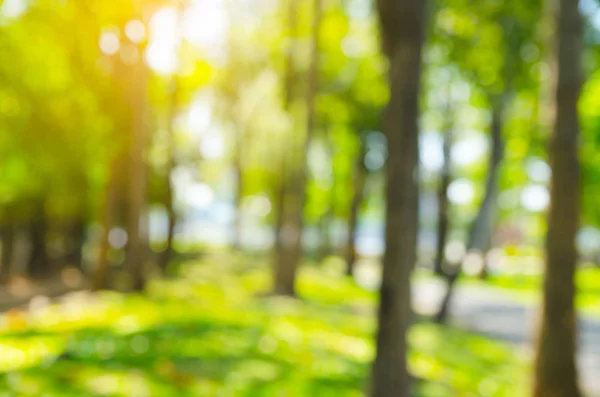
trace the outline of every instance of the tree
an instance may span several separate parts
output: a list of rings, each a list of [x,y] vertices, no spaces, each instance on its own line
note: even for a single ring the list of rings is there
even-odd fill
[[[146,176],[147,172],[145,158],[147,143],[147,95],[148,73],[143,54],[145,46],[140,43],[132,42],[137,50],[137,58],[130,70],[132,83],[130,104],[132,112],[131,135],[129,150],[129,167],[130,175],[128,190],[128,209],[127,232],[128,236],[127,255],[127,261],[132,279],[132,289],[137,290],[142,290],[145,284],[144,267],[145,256],[144,252],[146,247],[141,231],[141,226],[144,215],[146,200]]]
[[[450,96],[451,85],[449,85],[444,114],[444,122],[443,149],[443,163],[440,173],[438,189],[438,220],[437,231],[436,254],[434,261],[434,273],[438,275],[445,275],[443,264],[445,259],[445,251],[450,225],[450,203],[448,197],[448,192],[452,179],[451,151],[453,143],[453,110],[451,104],[451,94]]]
[[[10,279],[14,256],[15,238],[15,226],[10,222],[5,222],[2,228],[0,236],[1,238],[0,267],[0,285],[5,285]]]
[[[159,266],[163,274],[166,274],[167,268],[172,257],[173,253],[173,246],[178,216],[175,207],[175,187],[171,179],[173,171],[176,167],[175,152],[175,134],[176,118],[180,109],[181,84],[179,75],[179,70],[176,70],[171,79],[169,90],[170,94],[168,109],[166,138],[167,142],[167,157],[165,175],[165,180],[166,206],[168,219],[166,247],[160,258]],[[183,47],[183,35],[182,31],[183,17],[185,10],[184,0],[177,0],[177,43],[179,47]],[[178,64],[181,65],[183,53],[180,48],[178,56],[179,60]]]
[[[364,161],[366,153],[366,142],[361,142],[358,155],[356,156],[353,179],[353,187],[352,198],[348,223],[348,230],[346,250],[346,264],[347,262],[346,272],[348,276],[353,276],[354,274],[357,257],[356,247],[358,223],[360,212],[360,208],[363,202],[365,186],[367,176],[367,172]]]
[[[495,37],[495,41],[501,44],[502,56],[497,56],[498,48],[492,48],[483,41],[476,42],[471,46],[466,46],[459,41],[455,45],[458,49],[453,56],[474,87],[480,91],[491,113],[488,129],[490,144],[489,161],[483,190],[484,194],[475,217],[470,225],[466,245],[466,253],[474,252],[484,256],[491,247],[497,215],[497,198],[500,191],[501,165],[504,160],[505,130],[507,109],[511,99],[518,90],[525,90],[531,86],[533,80],[530,74],[530,68],[520,55],[522,48],[535,43],[538,38],[534,30],[534,24],[539,18],[539,5],[535,3],[527,3],[527,7],[519,7],[515,13],[515,7],[509,3],[499,3],[492,6],[483,5],[476,15],[481,20],[482,30],[489,29],[490,33],[482,36]],[[460,265],[455,271],[446,275],[447,289],[439,309],[435,317],[437,322],[444,322],[448,314],[455,287],[461,271]],[[480,275],[483,279],[487,274],[486,262],[484,261]],[[486,78],[486,72],[493,68],[497,71],[492,78]]]
[[[109,257],[110,246],[109,235],[114,223],[118,201],[118,192],[119,182],[118,178],[119,162],[116,156],[110,166],[111,170],[104,197],[103,213],[101,221],[103,229],[98,251],[98,255],[93,280],[93,286],[94,290],[99,290],[107,288],[108,284],[110,266]]]
[[[438,222],[437,231],[436,254],[434,265],[434,272],[438,275],[443,275],[444,271],[443,266],[445,258],[445,251],[450,225],[450,204],[448,198],[448,190],[452,179],[451,168],[451,160],[450,155],[452,143],[452,132],[448,130],[444,136],[443,149],[443,165],[438,190]]]
[[[467,244],[467,252],[478,250],[481,255],[484,255],[491,245],[494,214],[499,187],[499,167],[503,157],[504,146],[502,136],[502,129],[504,113],[504,108],[506,100],[503,95],[492,106],[492,119],[490,129],[490,133],[492,140],[490,157],[485,188],[485,195],[477,214],[470,229]],[[447,290],[435,318],[437,322],[442,323],[446,321],[455,286],[461,270],[460,267],[451,274],[447,274]],[[482,270],[482,275],[486,273],[485,266]],[[438,247],[438,256],[440,252],[441,247]]]
[[[51,273],[47,248],[48,222],[45,203],[43,199],[34,203],[34,211],[29,226],[29,238],[31,246],[29,259],[27,267],[27,274],[34,278],[43,278],[47,276]]]
[[[385,251],[383,261],[383,274],[380,298],[376,347],[376,357],[373,367],[373,397],[398,396],[407,396],[411,393],[407,365],[407,346],[406,335],[411,319],[410,290],[410,275],[415,264],[418,227],[419,189],[418,185],[419,129],[418,125],[422,48],[425,24],[425,0],[378,0],[378,6],[384,52],[389,60],[389,81],[391,96],[386,112],[384,129],[387,137],[389,155],[387,165]]]
[[[279,274],[285,265],[285,257],[283,227],[285,222],[286,202],[287,180],[289,167],[286,153],[288,145],[284,141],[279,156],[279,168],[274,196],[275,205],[274,212],[274,246],[272,264],[273,268],[274,290],[278,289],[274,286],[278,283]],[[296,0],[288,0],[288,6],[287,21],[289,25],[288,46],[285,59],[284,94],[284,111],[289,112],[293,97],[293,89],[295,77],[294,57],[295,39],[297,32],[297,4]]]
[[[289,196],[285,198],[284,213],[284,222],[281,230],[284,235],[281,242],[282,246],[282,252],[279,256],[274,271],[274,294],[292,296],[296,295],[295,286],[296,273],[302,256],[302,235],[304,224],[304,206],[306,198],[306,186],[308,178],[308,165],[307,156],[315,132],[316,122],[316,112],[315,103],[318,92],[319,74],[319,42],[322,13],[322,0],[314,0],[313,11],[313,21],[311,37],[311,59],[308,74],[308,83],[306,101],[306,132],[299,161],[292,173]],[[290,231],[291,239],[285,236],[286,231]]]
[[[550,194],[551,205],[548,217],[548,230],[546,240],[546,268],[543,287],[543,305],[537,350],[533,396],[538,397],[556,396],[565,397],[576,397],[581,395],[577,383],[577,370],[575,360],[577,327],[574,300],[576,291],[574,281],[577,259],[575,239],[579,224],[580,192],[580,170],[578,156],[579,121],[577,107],[581,84],[582,25],[577,0],[558,0],[552,2],[555,21],[555,34],[553,42],[551,64],[553,88],[551,94],[553,129],[550,145],[550,163],[552,174]]]

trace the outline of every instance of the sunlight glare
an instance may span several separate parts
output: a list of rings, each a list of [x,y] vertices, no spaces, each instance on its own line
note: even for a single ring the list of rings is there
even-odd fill
[[[451,154],[452,162],[461,166],[467,166],[473,164],[478,160],[486,153],[488,145],[487,140],[482,135],[474,135],[458,142],[453,146]]]
[[[201,142],[200,147],[200,151],[202,155],[205,159],[211,159],[213,160],[221,158],[225,153],[225,141],[222,135],[219,130],[213,128],[204,135]]]
[[[212,120],[211,107],[209,101],[202,99],[194,101],[191,105],[187,115],[187,126],[190,131],[195,135],[200,135],[203,131],[207,130],[210,125]]]
[[[448,190],[448,197],[450,201],[454,204],[459,205],[467,205],[471,203],[474,198],[475,194],[474,188],[472,182],[465,178],[461,178],[451,183]]]
[[[248,212],[255,216],[260,217],[265,217],[271,212],[272,206],[271,202],[267,196],[263,194],[260,194],[247,197],[244,199],[243,206]]]
[[[424,132],[420,138],[420,159],[421,163],[426,170],[434,172],[440,171],[444,165],[443,140],[439,133],[432,132]]]
[[[548,190],[545,186],[531,185],[524,188],[522,192],[521,199],[521,203],[524,208],[530,211],[535,212],[541,212],[547,209],[550,203],[550,196]]]
[[[185,12],[183,16],[182,34],[184,39],[209,52],[222,50],[225,46],[228,26],[227,12],[223,1],[206,1],[196,0]],[[165,7],[155,13],[150,22],[150,41],[146,55],[146,59],[150,67],[159,74],[169,75],[175,72],[178,66],[178,13],[177,9]],[[139,38],[141,31],[140,27],[136,24],[131,29],[132,36]]]
[[[530,179],[535,182],[546,183],[550,180],[552,172],[550,167],[544,160],[537,158],[533,158],[528,161],[526,165],[526,169]]]
[[[103,32],[100,37],[99,42],[99,46],[101,51],[106,55],[114,55],[118,53],[120,48],[120,42],[119,38],[116,33],[112,32]]]
[[[371,13],[372,9],[371,2],[368,0],[352,0],[347,3],[348,14],[355,19],[364,19],[368,18]]]
[[[150,24],[150,42],[147,49],[146,56],[146,60],[149,66],[157,73],[167,75],[174,73],[177,68],[177,11],[172,8],[163,8],[155,13],[151,19]]]
[[[121,228],[118,227],[111,229],[109,233],[108,238],[110,244],[112,248],[120,249],[124,247],[127,243],[128,239],[127,232]]]
[[[195,0],[194,3],[185,13],[183,25],[183,34],[186,39],[201,47],[216,47],[223,46],[225,42],[228,26],[228,22],[226,6],[223,0]]]
[[[126,24],[125,31],[126,36],[134,43],[138,44],[142,42],[146,37],[146,28],[144,24],[139,20],[131,20]]]
[[[444,252],[446,260],[451,264],[459,264],[464,257],[466,253],[466,247],[462,241],[452,241],[446,245]]]
[[[577,245],[579,249],[582,253],[588,254],[592,254],[596,252],[600,246],[600,232],[597,228],[588,226],[583,228],[577,235]]]
[[[211,187],[204,183],[192,183],[186,187],[183,193],[183,198],[185,203],[191,207],[198,209],[204,209],[209,207],[213,202],[215,198],[214,193]]]
[[[17,18],[27,11],[28,6],[26,0],[5,0],[3,4],[0,0],[0,11],[1,15],[10,18]]]

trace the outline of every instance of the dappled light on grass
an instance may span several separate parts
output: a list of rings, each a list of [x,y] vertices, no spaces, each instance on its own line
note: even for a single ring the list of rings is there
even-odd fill
[[[302,270],[299,282],[300,300],[260,297],[269,285],[268,273],[259,267],[242,272],[221,263],[210,262],[187,267],[187,280],[155,281],[149,286],[147,295],[126,295],[110,292],[73,294],[61,300],[58,305],[43,305],[30,312],[12,312],[3,316],[0,338],[0,392],[26,396],[273,396],[283,393],[287,396],[363,396],[366,389],[368,372],[375,353],[372,338],[374,331],[375,295],[360,289],[350,281],[309,266]],[[413,326],[410,336],[411,347],[410,366],[415,377],[429,382],[416,382],[422,396],[454,396],[474,390],[481,396],[519,396],[524,389],[517,379],[522,379],[522,365],[511,350],[502,345],[454,330],[427,324]]]

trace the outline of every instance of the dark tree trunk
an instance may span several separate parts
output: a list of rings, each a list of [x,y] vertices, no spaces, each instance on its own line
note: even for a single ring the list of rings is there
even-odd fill
[[[68,249],[65,258],[65,265],[71,266],[83,271],[83,249],[86,239],[86,224],[85,219],[82,217],[70,223],[68,230]]]
[[[146,244],[142,241],[141,226],[146,196],[146,178],[145,155],[147,138],[146,109],[147,68],[141,55],[135,65],[131,68],[132,90],[131,94],[132,118],[131,141],[129,155],[129,165],[130,177],[128,189],[128,213],[127,232],[128,236],[127,255],[127,262],[132,280],[131,288],[137,291],[143,290],[145,283],[144,269],[145,265],[145,250]],[[140,53],[144,53],[142,47]]]
[[[166,204],[167,208],[167,214],[168,220],[167,229],[166,246],[164,251],[160,257],[159,267],[163,275],[167,274],[168,265],[173,257],[173,246],[175,234],[175,230],[177,223],[177,214],[174,207],[174,191],[170,178],[172,169],[170,165],[168,172],[166,188],[167,202]]]
[[[556,0],[554,11],[556,20],[555,37],[551,64],[553,73],[553,131],[550,146],[550,164],[552,171],[552,179],[550,191],[551,205],[548,216],[548,230],[546,244],[546,268],[543,289],[543,305],[537,350],[533,397],[577,397],[581,395],[577,382],[576,349],[577,324],[574,303],[576,291],[574,280],[577,258],[575,240],[579,225],[580,195],[580,170],[578,156],[578,146],[579,124],[577,106],[581,85],[582,24],[577,0]]]
[[[115,222],[116,214],[118,203],[119,183],[118,174],[119,170],[118,161],[115,160],[111,167],[111,174],[109,182],[106,188],[105,200],[102,217],[102,236],[99,246],[97,262],[94,276],[93,285],[94,290],[107,289],[110,270],[109,254],[110,250],[109,233]]]
[[[275,270],[275,278],[274,293],[278,295],[296,296],[295,284],[297,269],[302,256],[302,234],[304,223],[304,209],[308,171],[307,154],[314,135],[316,116],[315,102],[318,91],[319,63],[319,42],[322,12],[322,0],[314,0],[314,11],[312,35],[311,63],[308,78],[306,134],[302,150],[300,163],[294,173],[292,180],[290,199],[286,205],[282,231],[284,235],[282,240],[283,249]],[[289,240],[284,234],[290,233]]]
[[[361,141],[361,147],[359,155],[357,157],[353,180],[353,191],[348,224],[348,231],[346,249],[346,261],[347,265],[346,272],[348,276],[354,276],[355,265],[357,258],[356,246],[358,222],[364,195],[365,184],[367,172],[364,164],[365,150],[365,143]]]
[[[492,120],[490,128],[490,132],[492,140],[490,161],[485,189],[485,196],[470,230],[469,237],[467,244],[467,252],[475,250],[479,251],[481,255],[485,255],[486,251],[490,249],[496,206],[496,200],[498,193],[499,167],[503,158],[504,147],[502,136],[504,110],[507,99],[507,92],[492,102]],[[440,323],[444,323],[447,319],[456,282],[458,279],[462,268],[459,265],[454,274],[447,275],[447,290],[439,309],[435,316],[435,320]],[[482,277],[488,273],[484,265],[481,274]]]
[[[450,204],[448,198],[448,190],[452,180],[451,173],[451,150],[453,142],[452,132],[449,128],[444,135],[443,154],[443,160],[444,162],[441,174],[440,182],[438,190],[438,216],[437,237],[436,256],[434,264],[434,273],[438,275],[444,275],[444,270],[445,250],[449,228],[449,218]]]
[[[171,104],[168,118],[167,139],[167,156],[168,156],[165,174],[166,202],[167,220],[167,226],[166,247],[159,260],[159,267],[163,275],[166,275],[168,266],[173,256],[173,245],[177,220],[177,213],[175,209],[175,196],[174,187],[171,179],[172,173],[175,167],[175,155],[174,134],[175,120],[177,113],[179,98],[179,90],[178,77],[174,75],[171,90]]]
[[[396,1],[392,0],[378,0],[379,15],[382,31],[383,47],[390,62],[389,78],[391,97],[387,108],[384,128],[386,133],[389,153],[386,171],[386,229],[385,234],[386,248],[383,259],[383,276],[381,285],[375,360],[372,375],[372,397],[410,396],[410,383],[407,366],[407,331],[411,323],[410,275],[415,265],[418,230],[419,196],[419,171],[418,167],[419,147],[419,97],[421,73],[421,59],[425,22],[425,1],[417,0]]]
[[[282,282],[281,269],[286,267],[284,226],[285,222],[287,193],[290,185],[287,183],[289,170],[289,147],[286,143],[283,144],[278,173],[279,177],[275,194],[274,232],[273,272],[274,282],[274,290],[277,290],[277,284]],[[289,113],[291,104],[293,97],[293,89],[296,76],[294,65],[295,42],[298,28],[297,21],[297,0],[288,0],[288,23],[290,27],[290,32],[289,36],[290,44],[287,50],[286,60],[285,83],[285,95],[283,107],[285,111]]]
[[[1,237],[0,273],[0,285],[5,285],[9,281],[11,274],[14,257],[15,245],[15,229],[14,225],[8,224],[2,228]]]
[[[30,254],[27,268],[27,272],[30,277],[40,279],[48,277],[51,273],[52,270],[50,265],[48,252],[47,249],[47,223],[46,214],[43,201],[38,206],[29,226]]]

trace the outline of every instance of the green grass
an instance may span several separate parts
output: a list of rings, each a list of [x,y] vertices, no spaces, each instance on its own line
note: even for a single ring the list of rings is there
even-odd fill
[[[259,267],[250,270],[242,264],[222,265],[223,258],[213,257],[202,263],[185,265],[180,279],[153,282],[145,295],[127,295],[111,292],[70,297],[60,306],[39,306],[29,313],[13,313],[2,317],[0,336],[0,396],[160,396],[294,396],[344,397],[363,396],[374,351],[372,340],[375,329],[375,295],[360,289],[349,281],[308,266],[302,270],[299,283],[300,301],[278,298],[258,298],[257,294],[268,290],[269,280],[267,272]],[[410,369],[416,378],[417,392],[421,397],[480,396],[517,397],[525,394],[527,374],[524,363],[511,348],[475,335],[420,322],[410,332]]]

